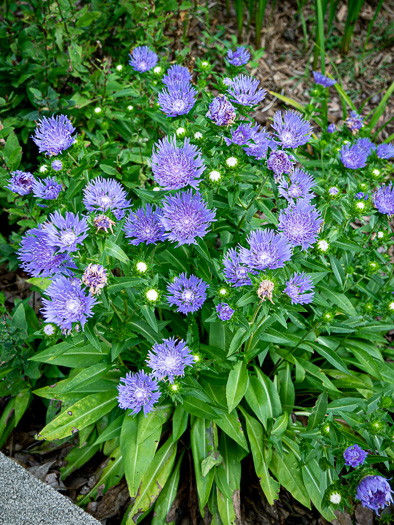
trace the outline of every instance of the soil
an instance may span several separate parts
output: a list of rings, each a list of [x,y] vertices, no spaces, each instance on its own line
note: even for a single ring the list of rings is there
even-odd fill
[[[384,1],[364,54],[362,53],[369,22],[374,14],[377,1],[365,2],[355,28],[350,53],[343,57],[337,45],[346,19],[346,3],[340,2],[327,45],[326,69],[334,78],[341,79],[345,90],[359,107],[369,98],[362,114],[366,116],[375,109],[394,77],[394,63],[392,51],[394,16],[394,5]],[[249,72],[260,79],[267,90],[284,94],[304,104],[312,85],[311,76],[314,46],[313,37],[304,38],[302,19],[298,11],[296,2],[281,1],[267,7],[260,44],[264,51],[257,68]],[[63,482],[60,478],[60,469],[65,463],[64,458],[74,444],[75,436],[62,444],[37,442],[34,437],[46,423],[42,400],[35,398],[27,413],[1,450],[7,455],[11,456],[36,476],[75,501],[81,494],[86,494],[95,483],[108,458],[97,453],[82,469],[75,472]],[[249,457],[242,462],[241,519],[244,525],[260,524],[265,525],[325,525],[329,523],[314,509],[310,511],[299,504],[283,489],[278,502],[272,507],[266,502]],[[177,525],[205,525],[209,523],[199,516],[190,458],[190,462],[184,461],[180,489],[172,509],[172,517]],[[119,525],[130,503],[126,482],[124,481],[90,504],[87,510],[105,525]],[[5,292],[7,308],[12,309],[16,297],[30,297],[30,305],[39,311],[39,298],[32,293],[26,280],[28,276],[19,270],[10,272],[4,263],[0,268],[0,291]],[[211,17],[209,33],[213,36],[220,25],[225,26],[225,37],[229,39],[237,33],[236,15],[232,9],[226,17],[225,1],[208,3]],[[358,505],[353,516],[339,513],[334,525],[372,525],[375,519],[372,512]],[[188,22],[187,37],[193,57],[209,50],[201,46],[203,26],[200,20],[194,19]],[[254,115],[262,125],[269,125],[269,119],[283,104],[273,96],[269,95],[265,106]],[[342,116],[342,107],[335,89],[330,88],[329,122],[340,123]],[[315,22],[314,2],[305,2],[302,11],[308,34],[312,35]],[[184,27],[180,18],[179,31],[173,35],[174,53],[182,46],[181,39]],[[378,143],[394,133],[394,122],[390,122],[379,134]],[[393,106],[390,102],[378,123],[378,128],[392,117]],[[254,45],[254,30],[244,26],[244,43]],[[11,232],[3,214],[0,218],[0,233],[7,237]],[[0,413],[7,400],[0,398]],[[148,517],[142,522],[148,524],[152,518]]]

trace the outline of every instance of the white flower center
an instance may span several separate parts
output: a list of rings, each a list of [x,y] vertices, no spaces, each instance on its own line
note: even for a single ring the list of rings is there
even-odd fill
[[[136,266],[137,270],[142,273],[146,272],[147,270],[147,264],[144,262],[138,262]]]
[[[184,300],[189,301],[193,299],[194,295],[192,291],[188,290],[187,290],[183,292],[182,297]]]
[[[67,231],[61,235],[61,241],[64,245],[69,246],[74,243],[77,238],[77,237],[73,231]]]
[[[141,388],[137,388],[135,391],[135,397],[139,400],[140,400],[145,397],[146,393],[146,391],[145,390]]]
[[[383,238],[384,234],[383,232],[378,232],[377,237],[379,238]]]
[[[146,69],[147,65],[145,61],[141,61],[139,64],[140,68],[142,69]]]
[[[184,109],[185,105],[183,101],[181,100],[175,100],[173,104],[173,109],[176,111],[180,111]]]
[[[338,493],[334,493],[330,495],[330,502],[334,504],[339,504],[341,501],[341,495]]]
[[[166,368],[169,369],[173,368],[176,364],[177,359],[173,356],[168,356],[164,359],[164,363],[163,363]]]
[[[156,301],[158,298],[158,292],[156,290],[152,289],[146,292],[146,296],[149,301]]]
[[[77,299],[70,299],[66,301],[66,310],[71,313],[76,313],[79,309],[81,305],[79,300]]]
[[[320,250],[324,251],[328,251],[327,250],[329,246],[328,242],[324,240],[322,240],[318,242],[318,247],[319,245]]]
[[[111,202],[111,198],[107,195],[106,195],[99,197],[99,203],[104,207],[110,206]]]

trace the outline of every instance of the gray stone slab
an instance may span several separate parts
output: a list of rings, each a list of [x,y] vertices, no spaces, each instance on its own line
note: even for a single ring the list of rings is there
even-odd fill
[[[0,525],[100,525],[100,522],[95,519],[55,490],[39,480],[11,459],[0,453]]]

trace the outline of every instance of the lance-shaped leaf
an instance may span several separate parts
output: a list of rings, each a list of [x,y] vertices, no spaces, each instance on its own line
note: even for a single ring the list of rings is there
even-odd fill
[[[245,362],[240,361],[235,364],[233,369],[230,373],[228,379],[226,387],[226,395],[228,407],[230,412],[238,405],[244,396],[246,390],[248,385],[248,373]]]

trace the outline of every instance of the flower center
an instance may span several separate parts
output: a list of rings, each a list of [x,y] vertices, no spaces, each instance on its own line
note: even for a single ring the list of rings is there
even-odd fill
[[[66,303],[66,310],[71,313],[77,313],[81,305],[80,301],[77,299],[68,299]]]
[[[141,69],[146,69],[147,65],[145,61],[141,61],[140,64],[139,63]]]
[[[290,187],[289,191],[289,195],[292,197],[296,198],[301,196],[302,195],[302,191],[298,184],[292,184]]]
[[[61,241],[64,245],[69,246],[74,243],[77,237],[73,231],[69,230],[64,233],[63,234],[61,237]]]
[[[105,196],[100,197],[100,203],[102,207],[106,207],[110,206],[111,202],[111,198],[109,196],[105,195]]]
[[[176,363],[176,358],[173,356],[167,356],[164,361],[164,365],[167,369],[171,369],[175,367]]]
[[[191,290],[187,290],[183,292],[182,297],[185,301],[190,301],[194,298],[194,294]]]
[[[143,399],[145,397],[146,393],[146,391],[142,388],[137,388],[135,391],[135,397],[139,400]]]
[[[185,105],[183,101],[181,100],[175,100],[173,104],[173,109],[176,111],[180,111],[184,109]]]

